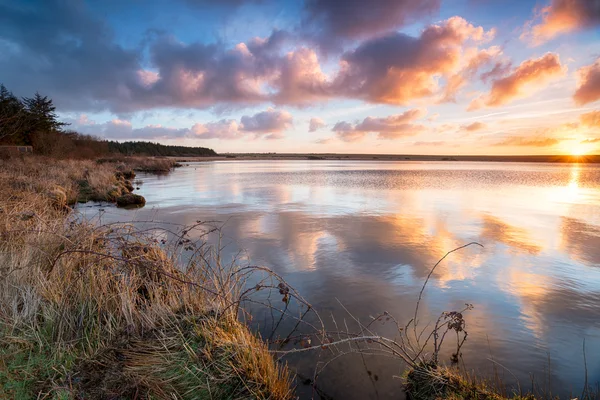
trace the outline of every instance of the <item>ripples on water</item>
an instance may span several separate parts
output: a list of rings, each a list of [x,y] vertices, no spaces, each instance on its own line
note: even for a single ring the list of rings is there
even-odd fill
[[[466,367],[484,374],[494,370],[490,357],[511,370],[526,386],[530,384],[529,373],[534,373],[542,387],[549,380],[555,393],[578,393],[584,381],[582,343],[586,337],[589,381],[600,381],[600,273],[600,166],[535,164],[527,163],[316,161],[227,161],[190,164],[164,177],[144,176],[141,193],[148,201],[145,208],[137,211],[109,210],[103,220],[159,220],[186,224],[199,220],[223,220],[230,258],[241,248],[253,263],[263,264],[284,275],[324,316],[334,315],[339,322],[349,317],[340,310],[338,300],[364,322],[383,309],[403,320],[410,318],[417,294],[431,266],[447,251],[472,240],[484,244],[484,249],[471,248],[453,255],[435,271],[422,304],[423,320],[471,302],[476,308],[466,315],[469,337],[462,353]],[[335,398],[375,398],[376,394],[360,360],[351,357],[332,364],[320,377],[321,386]],[[396,360],[367,359],[368,368],[379,377],[376,386],[379,398],[397,398],[399,394],[401,367]],[[291,359],[292,363],[310,375],[315,359]],[[391,326],[380,326],[379,333],[392,334]]]

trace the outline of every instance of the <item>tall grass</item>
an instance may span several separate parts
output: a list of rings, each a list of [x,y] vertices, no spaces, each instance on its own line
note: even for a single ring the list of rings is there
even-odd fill
[[[265,344],[250,333],[238,319],[237,296],[242,290],[243,280],[231,279],[232,273],[221,266],[216,253],[203,240],[212,229],[198,225],[185,229],[140,230],[130,225],[96,225],[80,219],[56,204],[55,192],[60,189],[70,201],[79,198],[84,189],[100,196],[111,191],[115,185],[115,164],[86,161],[54,161],[36,158],[26,158],[20,161],[0,161],[0,383],[0,398],[104,399],[109,398],[156,398],[160,399],[245,398],[286,399],[292,396],[290,376],[286,368],[276,364]],[[182,269],[181,262],[184,251],[193,254]]]

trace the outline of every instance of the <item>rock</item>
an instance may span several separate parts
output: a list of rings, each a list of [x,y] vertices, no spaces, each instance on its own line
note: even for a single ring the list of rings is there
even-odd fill
[[[136,194],[129,193],[121,196],[116,199],[117,205],[119,207],[143,207],[146,201],[144,197]]]

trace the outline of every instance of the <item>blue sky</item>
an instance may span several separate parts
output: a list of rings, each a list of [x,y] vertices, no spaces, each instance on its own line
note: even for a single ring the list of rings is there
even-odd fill
[[[79,0],[0,1],[0,81],[20,97],[38,91],[53,98],[61,117],[76,130],[112,140],[144,140],[211,147],[220,152],[311,152],[441,154],[522,154],[587,153],[600,152],[600,0],[503,1],[499,0],[376,0],[372,2],[331,0],[226,0],[219,2],[201,0],[88,2]]]

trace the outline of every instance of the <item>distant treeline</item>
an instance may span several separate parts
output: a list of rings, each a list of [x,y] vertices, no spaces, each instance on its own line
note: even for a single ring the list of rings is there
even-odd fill
[[[107,155],[113,153],[129,155],[168,156],[212,156],[217,154],[211,149],[199,147],[169,146],[146,142],[129,142],[121,143],[104,140],[94,136],[81,134],[72,130],[65,129],[69,124],[59,121],[55,111],[52,99],[37,93],[31,98],[19,98],[0,83],[0,146],[33,146],[34,153],[59,158],[92,158]],[[5,156],[4,152],[0,151],[0,156]]]
[[[183,157],[206,156],[215,156],[218,154],[215,151],[209,148],[199,147],[189,147],[183,146],[163,145],[158,143],[144,142],[131,142],[131,141],[119,143],[120,142],[108,141],[108,150],[112,153],[119,153],[125,155],[137,155],[160,156],[174,156]]]

